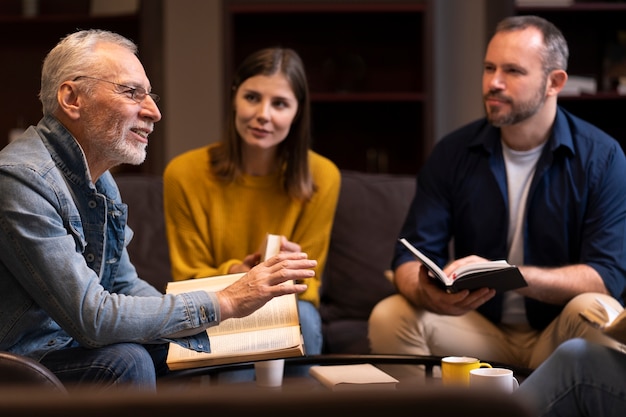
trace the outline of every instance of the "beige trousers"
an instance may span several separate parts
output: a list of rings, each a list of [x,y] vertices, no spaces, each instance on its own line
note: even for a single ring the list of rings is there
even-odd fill
[[[624,346],[604,335],[581,318],[579,313],[595,302],[595,298],[601,298],[619,311],[623,309],[618,301],[609,296],[596,293],[586,293],[573,298],[565,307],[561,314],[543,331],[534,330],[527,325],[495,325],[479,313],[473,311],[462,316],[445,316],[414,308],[403,296],[395,295],[384,299],[375,306],[369,318],[369,336],[372,352],[376,354],[397,354],[451,356],[471,356],[486,361],[500,362],[514,366],[534,369],[550,355],[562,342],[575,337],[584,338],[625,352]],[[409,373],[422,371],[409,367],[404,370]]]

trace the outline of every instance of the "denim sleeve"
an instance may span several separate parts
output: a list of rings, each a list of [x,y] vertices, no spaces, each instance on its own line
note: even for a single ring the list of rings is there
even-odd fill
[[[113,292],[123,294],[134,296],[161,296],[162,293],[144,280],[138,278],[137,272],[129,257],[126,247],[131,240],[133,232],[129,227],[126,227],[124,249],[120,258],[115,280],[113,287]]]
[[[64,181],[52,166],[32,168],[4,165],[0,174],[0,193],[2,197],[0,204],[0,257],[3,273],[0,277],[0,286],[3,290],[3,310],[12,312],[10,317],[0,313],[0,338],[19,329],[20,334],[12,339],[40,334],[42,339],[59,326],[84,346],[93,348],[120,342],[148,343],[202,332],[207,328],[220,322],[219,305],[214,294],[202,292],[179,295],[162,295],[150,289],[140,282],[125,254],[120,261],[120,272],[124,277],[128,295],[105,290],[100,283],[98,274],[88,267],[82,253],[86,244],[73,225],[81,222],[80,214],[72,202],[71,194]]]

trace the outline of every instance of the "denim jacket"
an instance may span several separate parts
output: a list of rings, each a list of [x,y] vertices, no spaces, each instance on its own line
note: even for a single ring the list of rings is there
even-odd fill
[[[166,343],[172,341],[197,351],[210,352],[210,346],[205,329],[220,322],[220,313],[216,295],[201,291],[177,295],[164,295],[139,277],[131,262],[126,248],[134,233],[127,225],[127,207],[121,200],[118,188],[111,174],[107,171],[93,185],[82,150],[71,134],[53,117],[45,116],[36,127],[31,127],[17,140],[0,151],[0,331],[0,349],[28,356],[39,360],[48,352],[77,344],[91,349],[120,342],[149,343]]]

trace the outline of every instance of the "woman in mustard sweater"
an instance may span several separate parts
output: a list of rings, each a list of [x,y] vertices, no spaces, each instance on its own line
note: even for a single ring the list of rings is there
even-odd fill
[[[260,260],[259,249],[267,233],[283,235],[282,251],[305,251],[310,258],[317,260],[316,276],[305,281],[309,288],[299,298],[300,320],[307,354],[320,354],[322,347],[321,322],[318,311],[320,282],[328,251],[331,229],[340,187],[340,174],[334,163],[311,150],[309,93],[303,63],[295,51],[281,48],[269,48],[255,52],[244,60],[234,76],[231,101],[232,107],[222,141],[181,154],[170,162],[164,173],[164,192],[166,223],[174,280],[180,280],[247,271]]]

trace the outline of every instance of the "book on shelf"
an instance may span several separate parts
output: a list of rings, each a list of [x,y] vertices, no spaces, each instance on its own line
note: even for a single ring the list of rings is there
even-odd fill
[[[373,365],[368,363],[362,364],[338,365],[314,365],[309,368],[309,373],[326,387],[331,390],[335,391],[356,390],[377,390],[396,389],[396,385],[399,381]]]
[[[261,360],[303,356],[305,351],[299,320],[296,294],[289,294],[274,298],[250,315],[240,318],[230,318],[206,330],[210,341],[211,353],[199,352],[185,348],[175,343],[170,343],[167,363],[170,369],[175,370]],[[195,291],[219,291],[242,277],[245,273],[240,273],[172,282],[168,283],[166,293],[173,294]],[[263,260],[279,252],[280,248],[280,235],[268,235],[262,253]]]
[[[596,298],[596,303],[579,313],[583,319],[590,323],[593,326],[599,329],[605,334],[617,341],[621,343],[626,343],[626,310],[617,310],[599,298]]]
[[[597,94],[597,83],[594,77],[590,77],[571,75],[569,75],[566,83],[562,90],[560,91],[559,96],[579,96],[583,94]]]
[[[516,6],[540,7],[566,6],[570,6],[574,4],[575,0],[516,0],[515,2]]]
[[[429,270],[431,276],[437,280],[441,287],[451,294],[465,289],[474,290],[485,287],[494,289],[499,292],[502,292],[519,288],[526,287],[527,283],[517,267],[508,263],[504,260],[499,260],[468,264],[460,267],[455,270],[452,276],[448,276],[430,259],[404,238],[400,238],[400,242]]]

